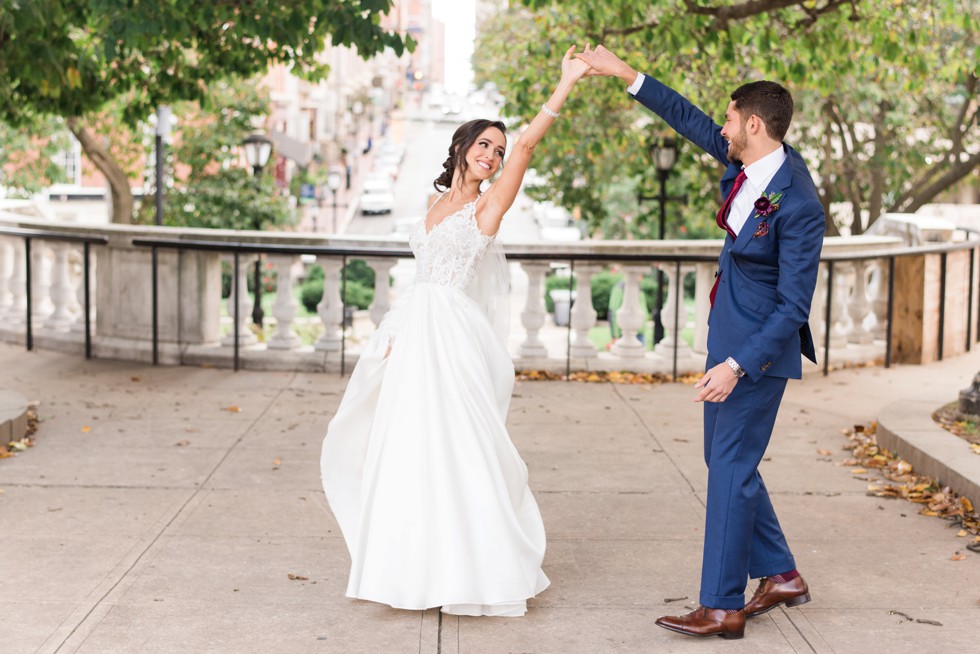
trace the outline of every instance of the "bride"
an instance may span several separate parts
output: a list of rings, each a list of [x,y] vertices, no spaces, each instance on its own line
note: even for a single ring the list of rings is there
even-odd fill
[[[415,611],[439,606],[443,612],[456,615],[523,616],[527,601],[550,584],[541,567],[545,549],[545,534],[540,512],[528,486],[527,468],[506,432],[505,422],[514,381],[514,367],[506,348],[508,282],[506,265],[495,237],[505,214],[515,200],[534,148],[556,118],[571,89],[590,67],[574,57],[574,45],[561,60],[561,77],[555,91],[517,141],[505,167],[505,126],[499,122],[475,119],[456,129],[442,175],[434,182],[438,193],[409,238],[417,264],[416,283],[400,297],[365,347],[324,440],[321,462],[324,491],[348,546],[352,563],[346,595]],[[500,171],[500,177],[480,195],[481,184]]]

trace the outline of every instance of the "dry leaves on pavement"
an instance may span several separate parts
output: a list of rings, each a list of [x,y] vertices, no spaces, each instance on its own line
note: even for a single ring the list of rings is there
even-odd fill
[[[923,505],[919,514],[945,519],[961,527],[958,536],[974,535],[973,541],[965,547],[971,551],[980,552],[980,517],[969,498],[959,496],[947,486],[941,486],[937,480],[914,472],[911,465],[888,450],[879,446],[876,439],[876,422],[868,426],[858,425],[842,432],[852,442],[843,448],[852,451],[853,457],[837,463],[841,466],[862,466],[851,470],[852,474],[867,473],[869,468],[883,479],[868,484],[868,495],[887,498],[901,498],[913,503]],[[952,560],[961,560],[956,554]]]
[[[568,381],[591,383],[649,384],[671,383],[671,376],[660,373],[646,373],[615,371],[581,371],[572,373],[567,377]],[[517,370],[515,376],[518,381],[563,381],[567,378],[564,373],[558,373],[542,370]],[[677,383],[695,384],[704,373],[685,373],[678,375]]]
[[[40,420],[37,413],[38,404],[35,402],[30,402],[25,415],[27,419],[27,426],[25,436],[18,440],[8,442],[5,446],[0,445],[0,460],[10,458],[16,457],[18,452],[23,452],[35,445],[35,434],[37,431]]]

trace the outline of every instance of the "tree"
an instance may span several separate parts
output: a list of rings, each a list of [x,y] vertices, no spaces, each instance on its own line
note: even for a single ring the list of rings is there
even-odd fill
[[[284,195],[279,193],[273,176],[268,174],[255,178],[247,169],[229,165],[236,156],[232,146],[240,143],[251,133],[254,120],[268,113],[269,97],[262,93],[256,80],[225,79],[210,85],[206,95],[200,102],[186,102],[174,107],[181,122],[169,155],[180,165],[168,167],[176,171],[164,208],[163,221],[165,225],[230,229],[263,229],[268,226],[288,224],[294,217]],[[153,224],[155,217],[155,205],[151,202],[142,203],[139,213],[140,223]]]
[[[390,47],[399,55],[414,43],[380,27],[380,16],[391,9],[392,0],[296,0],[288,3],[271,0],[224,0],[220,2],[185,2],[181,0],[0,0],[0,119],[15,126],[31,124],[45,116],[61,116],[89,158],[107,178],[111,188],[114,222],[130,222],[134,205],[127,175],[91,130],[90,118],[110,101],[125,95],[128,100],[122,117],[134,128],[159,106],[186,100],[202,100],[210,83],[230,75],[247,78],[266,70],[271,64],[288,64],[296,73],[318,80],[329,71],[317,58],[327,43],[356,47],[360,55],[367,58]]]
[[[479,28],[477,79],[495,82],[507,100],[503,113],[523,122],[535,114],[556,74],[560,54],[569,44],[602,43],[640,70],[678,89],[710,115],[720,118],[732,90],[745,80],[773,78],[790,87],[798,110],[788,140],[805,152],[827,211],[852,233],[858,233],[883,211],[914,210],[964,178],[977,175],[980,158],[977,89],[980,5],[969,0],[935,0],[926,4],[884,0],[762,0],[707,6],[694,0],[610,0],[606,2],[526,0]],[[619,218],[609,213],[609,198],[653,178],[647,152],[649,143],[670,131],[665,124],[628,97],[620,80],[586,79],[566,105],[565,115],[539,147],[534,166],[551,174],[554,199],[567,208],[580,207],[592,226],[613,227]],[[682,141],[678,165],[670,179],[670,195],[687,194],[688,204],[669,213],[680,217],[690,234],[708,231],[719,201],[717,162]],[[829,220],[829,232],[837,233],[837,223]],[[674,222],[669,235],[680,235]]]
[[[0,122],[0,186],[8,197],[28,197],[55,183],[65,181],[65,170],[54,161],[56,155],[68,147],[67,136],[56,119],[47,119],[43,133],[50,134],[50,137],[37,137],[32,130],[22,127],[15,127]]]

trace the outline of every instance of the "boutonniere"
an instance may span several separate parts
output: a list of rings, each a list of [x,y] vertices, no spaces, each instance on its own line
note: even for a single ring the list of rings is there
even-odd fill
[[[753,238],[761,237],[767,235],[769,231],[768,218],[779,209],[780,203],[783,196],[782,192],[774,192],[768,194],[764,193],[756,200],[754,205],[756,218],[762,217],[762,219],[753,235]]]

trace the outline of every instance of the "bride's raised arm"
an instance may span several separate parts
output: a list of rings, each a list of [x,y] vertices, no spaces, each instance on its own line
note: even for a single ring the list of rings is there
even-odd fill
[[[477,221],[482,233],[495,234],[499,228],[503,216],[512,205],[519,190],[535,147],[540,141],[557,117],[573,86],[590,69],[587,63],[574,57],[576,46],[571,46],[562,59],[560,80],[552,95],[518,139],[499,177],[484,194],[478,204]]]

